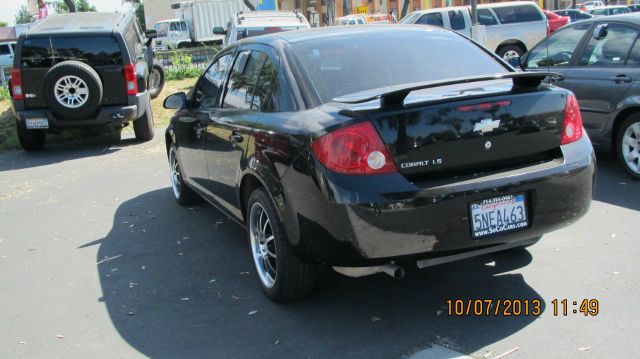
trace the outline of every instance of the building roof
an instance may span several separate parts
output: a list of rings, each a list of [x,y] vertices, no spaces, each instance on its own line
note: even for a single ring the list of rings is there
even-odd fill
[[[122,24],[126,14],[122,13],[92,12],[84,13],[69,13],[52,15],[38,22],[25,32],[27,36],[38,35],[48,35],[64,33],[110,33],[119,28]]]

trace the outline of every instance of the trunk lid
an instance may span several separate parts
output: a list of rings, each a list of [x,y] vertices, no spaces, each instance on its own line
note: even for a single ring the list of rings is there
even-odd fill
[[[392,156],[400,173],[416,180],[474,173],[558,158],[567,92],[549,87],[522,88],[514,86],[510,81],[490,81],[471,85],[460,84],[412,92],[404,101],[404,106],[381,107],[376,110],[357,110],[373,123]]]

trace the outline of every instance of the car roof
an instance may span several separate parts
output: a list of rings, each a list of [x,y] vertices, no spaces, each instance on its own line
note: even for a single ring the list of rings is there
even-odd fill
[[[36,23],[25,32],[26,36],[54,35],[74,33],[75,34],[93,34],[100,33],[109,34],[118,30],[123,24],[127,14],[123,13],[107,12],[87,12],[85,13],[76,13],[54,14]]]
[[[400,24],[372,24],[365,26],[336,26],[305,29],[301,30],[280,32],[241,40],[238,44],[245,43],[262,43],[268,45],[283,41],[292,44],[298,43],[306,41],[354,35],[363,36],[369,35],[374,37],[378,34],[392,32],[400,34],[403,32],[410,33],[454,33],[451,31],[438,27],[426,25]]]
[[[608,16],[598,17],[593,17],[589,19],[580,20],[580,23],[596,22],[605,21],[621,21],[631,23],[635,25],[640,25],[640,14],[636,13],[627,13],[623,14],[613,15]]]

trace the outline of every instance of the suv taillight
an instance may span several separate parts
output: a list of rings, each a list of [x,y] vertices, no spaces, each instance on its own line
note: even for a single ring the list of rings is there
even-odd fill
[[[20,69],[16,69],[14,68],[11,72],[11,90],[12,96],[14,100],[24,100],[23,86]]]
[[[578,140],[582,137],[583,127],[582,119],[577,99],[572,93],[567,98],[565,113],[563,124],[563,129],[561,141],[561,145],[562,145],[574,142]]]
[[[135,66],[132,64],[125,64],[124,67],[124,75],[126,83],[127,95],[137,95],[138,93],[137,76],[136,78]]]
[[[319,161],[330,170],[343,174],[358,175],[366,175],[396,173],[397,169],[388,150],[370,122],[362,122],[357,124],[341,128],[316,139],[311,146],[312,150]]]

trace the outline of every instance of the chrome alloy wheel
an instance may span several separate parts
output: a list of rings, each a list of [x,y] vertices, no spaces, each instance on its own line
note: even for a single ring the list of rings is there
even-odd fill
[[[173,147],[170,152],[170,163],[171,169],[170,167],[171,183],[173,192],[176,199],[180,198],[181,193],[182,189],[182,179],[179,164],[177,159],[176,152]]]
[[[153,68],[150,75],[150,90],[153,90],[157,89],[160,85],[161,81],[161,75],[159,70],[155,68]]]
[[[623,135],[622,142],[622,155],[625,162],[629,169],[638,174],[640,174],[640,122],[636,122],[627,127]]]
[[[258,275],[262,283],[268,288],[272,288],[275,284],[276,276],[277,255],[276,250],[274,234],[271,226],[271,222],[263,206],[256,201],[252,206],[249,213],[249,230],[251,249]]]
[[[87,84],[79,77],[71,75],[67,75],[59,79],[54,86],[55,99],[63,106],[69,108],[78,108],[84,105],[87,101],[89,97],[89,90]]]

